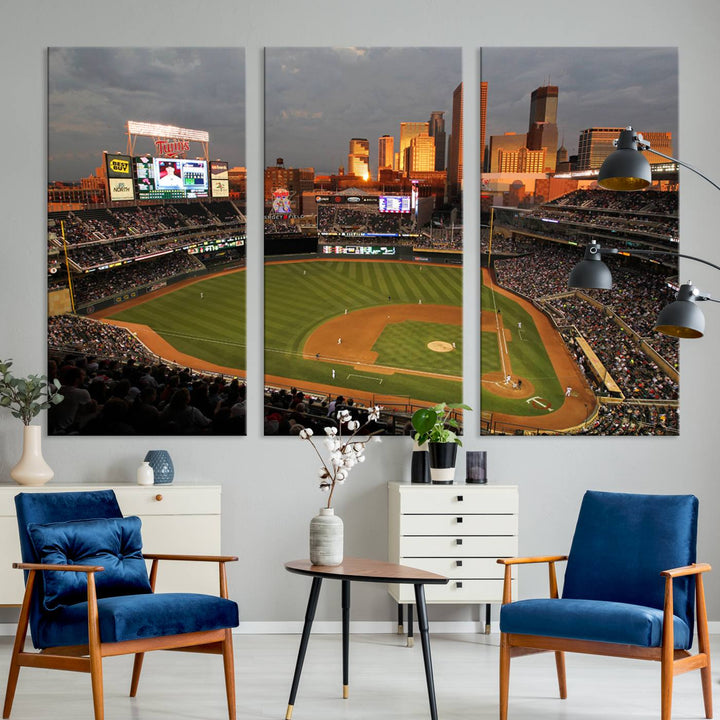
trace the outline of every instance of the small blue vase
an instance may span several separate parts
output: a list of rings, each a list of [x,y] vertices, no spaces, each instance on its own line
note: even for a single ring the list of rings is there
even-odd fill
[[[154,484],[168,484],[173,482],[174,476],[174,467],[170,456],[168,452],[164,450],[151,450],[146,454],[145,459],[151,466],[154,472]]]

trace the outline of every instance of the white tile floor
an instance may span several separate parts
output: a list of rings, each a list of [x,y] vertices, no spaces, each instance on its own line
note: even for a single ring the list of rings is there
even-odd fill
[[[352,635],[350,650],[350,699],[342,700],[341,640],[338,635],[315,635],[311,637],[292,720],[412,720],[430,718],[419,637],[414,648],[407,648],[402,638],[394,635]],[[578,655],[567,655],[568,700],[558,700],[553,656],[546,654],[515,659],[512,663],[509,720],[550,720],[628,718],[636,720],[659,720],[659,666],[655,663]],[[125,657],[107,659],[104,664],[106,720],[223,720],[226,716],[221,658],[187,653],[157,652],[147,654],[137,699],[128,698],[132,659]],[[432,635],[432,647],[439,720],[497,720],[497,635]],[[298,635],[242,635],[235,638],[238,720],[284,719],[299,640]],[[11,720],[93,720],[89,675],[34,669],[22,669]],[[699,673],[695,671],[675,678],[673,719],[704,718]],[[0,687],[3,698],[12,639],[0,637]],[[720,636],[713,637],[715,653],[720,646]],[[714,672],[714,689],[718,689],[719,672]]]

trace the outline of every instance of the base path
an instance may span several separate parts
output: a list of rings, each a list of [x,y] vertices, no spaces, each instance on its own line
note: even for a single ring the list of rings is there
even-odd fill
[[[585,377],[575,362],[560,335],[547,316],[535,307],[530,301],[495,284],[491,274],[487,268],[482,268],[483,282],[495,292],[512,300],[521,307],[532,317],[561,387],[572,387],[571,397],[564,397],[564,403],[558,408],[553,408],[544,415],[534,415],[530,416],[501,413],[492,411],[492,422],[494,430],[517,429],[522,426],[532,429],[552,431],[564,431],[577,428],[594,415],[597,405],[597,399],[589,386]],[[533,387],[528,379],[513,376],[513,381],[523,380],[521,388],[515,388],[516,394],[506,388],[500,391],[498,371],[481,376],[483,387],[494,394],[505,397],[515,397],[519,399],[530,396],[529,389]],[[485,310],[482,314],[482,329],[496,331],[495,319],[485,317],[488,313]],[[505,328],[505,341],[510,340]]]

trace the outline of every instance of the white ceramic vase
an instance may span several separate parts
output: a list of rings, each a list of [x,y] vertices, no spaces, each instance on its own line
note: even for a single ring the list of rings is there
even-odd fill
[[[136,471],[136,480],[138,485],[154,485],[154,471],[149,462],[147,461],[143,461]]]
[[[309,540],[310,560],[313,565],[336,566],[341,564],[343,560],[343,521],[334,514],[334,509],[322,507],[316,517],[311,520]]]
[[[34,486],[40,486],[45,484],[53,478],[54,473],[42,456],[41,445],[42,428],[38,425],[25,425],[23,435],[23,452],[19,462],[10,471],[11,476],[19,485]]]

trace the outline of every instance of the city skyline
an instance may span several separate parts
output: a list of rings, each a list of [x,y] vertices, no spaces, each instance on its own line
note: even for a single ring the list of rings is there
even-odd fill
[[[265,165],[272,165],[277,157],[282,157],[287,167],[314,167],[316,174],[335,174],[340,166],[346,166],[350,138],[367,138],[370,145],[370,173],[377,178],[377,141],[384,135],[393,135],[398,152],[401,122],[428,122],[433,111],[445,112],[446,129],[452,120],[452,92],[461,81],[461,54],[459,48],[266,48],[265,53]]]
[[[592,127],[623,127],[629,125],[641,130],[671,131],[673,139],[673,150],[677,155],[678,105],[678,57],[676,48],[599,47],[595,48],[521,48],[499,47],[481,49],[481,79],[488,82],[488,103],[486,141],[492,136],[512,132],[520,134],[527,132],[532,92],[540,86],[553,85],[559,88],[557,119],[559,144],[564,144],[570,154],[577,154],[580,131]]]
[[[209,159],[223,159],[232,167],[245,165],[245,60],[243,48],[96,48],[49,48],[48,56],[48,181],[76,182],[92,174],[102,163],[103,151],[124,153],[127,145],[127,119],[209,131]],[[137,154],[153,153],[152,138],[139,138],[136,147]],[[188,157],[201,156],[201,147],[193,142]]]

